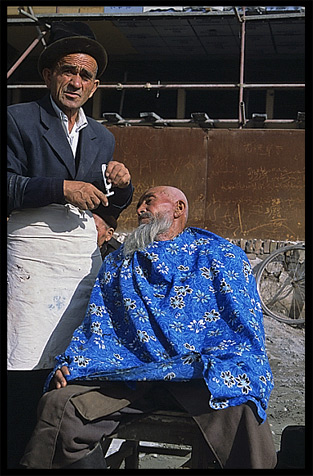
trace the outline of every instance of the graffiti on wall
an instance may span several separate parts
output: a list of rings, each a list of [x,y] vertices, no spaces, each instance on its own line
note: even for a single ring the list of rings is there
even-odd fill
[[[121,128],[112,125],[110,129],[116,137],[116,150],[114,158],[125,163],[130,170],[135,188],[133,204],[121,215],[119,222],[119,231],[130,231],[138,225],[135,214],[137,201],[142,193],[151,186],[160,185],[171,185],[182,189],[188,198],[190,207],[189,220],[190,225],[208,229],[226,238],[257,238],[281,240],[304,240],[304,130],[205,130],[194,128],[173,128],[133,127]]]

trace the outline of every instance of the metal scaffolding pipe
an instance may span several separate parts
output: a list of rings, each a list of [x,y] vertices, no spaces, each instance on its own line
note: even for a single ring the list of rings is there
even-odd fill
[[[9,70],[7,74],[7,80],[11,75],[17,68],[28,55],[37,45],[41,40],[46,33],[47,32],[42,32],[29,46],[20,57],[16,62]]]
[[[28,9],[30,13],[33,17],[35,22],[37,23],[39,23],[38,20],[35,15],[33,10],[31,6],[28,6]],[[43,36],[41,39],[41,41],[44,48],[47,46],[47,45],[45,40]],[[36,29],[39,36],[41,34],[41,30],[38,24],[36,25]],[[21,11],[21,9],[18,10]]]
[[[289,83],[291,84],[283,83],[272,83],[274,84],[268,83],[264,84],[258,83],[254,83],[256,84],[243,84],[243,88],[248,89],[272,89],[270,88],[277,89],[296,89],[305,88],[305,83]]]
[[[105,20],[111,21],[116,20],[116,18],[126,19],[131,18],[136,18],[153,19],[157,17],[168,18],[172,19],[181,17],[185,18],[192,17],[200,17],[201,19],[205,16],[210,18],[223,17],[231,17],[234,15],[232,11],[216,12],[208,12],[206,13],[194,11],[192,12],[170,12],[172,13],[164,12],[147,12],[135,14],[133,13],[82,13],[78,12],[72,13],[66,13],[66,19],[71,20],[87,21],[92,20],[98,21]],[[252,14],[246,17],[247,22],[256,20],[258,21],[284,19],[296,19],[305,17],[305,11],[301,12],[268,13],[265,15],[260,14],[254,15]],[[47,20],[55,20],[64,19],[64,13],[59,12],[60,7],[56,7],[56,13],[43,13],[37,14],[37,18]],[[29,25],[33,20],[25,18],[8,18],[6,22],[13,24],[22,24]]]
[[[44,84],[8,84],[7,87],[7,89],[41,89],[46,88],[46,85]]]
[[[157,83],[159,84],[143,83],[130,84],[114,83],[103,83],[98,86],[98,88],[107,89],[115,89],[119,90],[130,89],[144,89],[148,90],[153,89],[191,89],[236,89],[240,87],[240,85],[235,83],[225,84],[208,84],[204,83],[174,84],[165,84]],[[252,83],[250,84],[243,84],[241,85],[243,89],[298,89],[305,88],[305,83],[292,83],[288,84],[284,83]],[[40,88],[45,88],[45,84],[11,84],[6,87],[13,89],[19,88],[23,89]]]
[[[234,127],[239,125],[238,119],[211,119],[210,123],[206,124],[205,122],[201,125],[193,120],[191,119],[163,119],[157,120],[152,123],[141,118],[137,119],[126,119],[122,118],[122,120],[118,120],[115,122],[111,122],[107,120],[103,119],[98,119],[97,122],[105,124],[111,126],[142,126],[153,125],[154,127],[163,126],[185,126],[210,128],[215,127],[213,128],[226,127]],[[270,120],[265,120],[263,125],[270,126],[295,126],[296,120],[292,119],[272,119]],[[247,120],[245,126],[246,127],[253,120]]]
[[[239,91],[239,98],[238,115],[238,119],[240,127],[241,128],[244,124],[243,112],[244,96],[244,89],[243,85],[244,81],[244,71],[245,49],[245,7],[243,7],[243,15],[240,20],[241,24],[241,37],[240,60],[240,68]]]
[[[104,83],[99,85],[99,88],[108,89],[112,89],[112,88],[120,90],[127,89],[144,89],[148,90],[153,89],[186,89],[235,89],[239,86],[236,83],[232,84],[210,84],[202,83],[184,84],[180,83],[180,84],[175,83],[169,84],[163,83],[152,84],[148,82],[146,83],[138,83],[130,84],[114,83],[116,84]]]

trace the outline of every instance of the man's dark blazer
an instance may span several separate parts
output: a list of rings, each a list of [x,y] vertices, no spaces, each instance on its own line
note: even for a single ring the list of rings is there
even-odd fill
[[[109,254],[114,251],[115,251],[120,247],[122,243],[117,240],[113,237],[107,242],[103,243],[102,247],[100,249],[102,259],[103,259]]]
[[[37,101],[13,105],[8,107],[8,154],[7,158],[8,182],[8,203],[9,213],[14,209],[43,206],[53,203],[65,203],[63,193],[63,180],[75,180],[89,182],[103,183],[101,165],[112,160],[115,143],[114,136],[104,126],[88,116],[88,125],[80,131],[80,137],[77,152],[79,160],[75,160],[61,123],[52,106],[49,94]],[[110,197],[110,203],[120,209],[125,208],[131,201],[133,189],[131,185],[125,189],[114,189],[116,193]]]

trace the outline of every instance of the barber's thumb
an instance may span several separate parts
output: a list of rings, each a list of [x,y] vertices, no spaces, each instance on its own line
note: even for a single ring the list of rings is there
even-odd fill
[[[103,205],[103,206],[107,207],[109,205],[108,198],[103,194],[102,193],[101,202]]]

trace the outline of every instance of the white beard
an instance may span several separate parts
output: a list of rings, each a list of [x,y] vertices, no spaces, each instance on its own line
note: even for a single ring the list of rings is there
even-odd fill
[[[135,251],[141,251],[145,249],[148,245],[154,241],[157,241],[158,236],[168,231],[172,224],[173,220],[167,216],[159,217],[153,217],[150,213],[146,212],[142,216],[151,218],[150,222],[142,224],[125,238],[124,244],[123,253],[125,257],[132,257]]]

